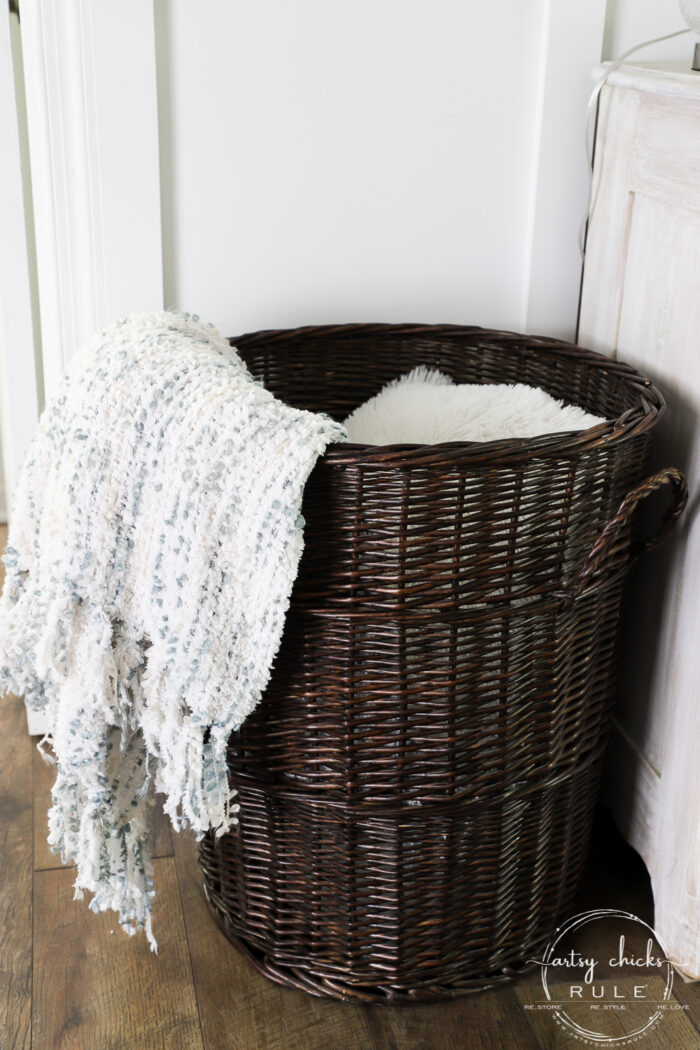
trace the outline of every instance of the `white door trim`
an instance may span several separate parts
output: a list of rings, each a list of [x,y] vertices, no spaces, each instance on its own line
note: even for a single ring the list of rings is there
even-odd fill
[[[37,378],[34,326],[33,322],[30,260],[28,248],[19,115],[21,111],[19,93],[16,89],[16,72],[13,60],[12,33],[16,30],[6,5],[0,13],[0,173],[0,228],[2,232],[0,256],[0,391],[2,399],[0,417],[7,512],[17,473],[37,423],[40,400]]]
[[[138,310],[159,309],[163,306],[162,257],[154,15],[151,0],[61,0],[31,0],[22,6],[22,33],[35,221],[45,387],[50,398],[74,349],[92,333],[120,315]]]
[[[539,70],[538,100],[536,109],[529,217],[530,221],[529,246],[525,256],[524,295],[521,326],[523,331],[573,339],[576,326],[582,264],[578,241],[588,190],[588,176],[584,144],[586,105],[592,89],[591,70],[600,63],[604,32],[606,0],[588,0],[583,4],[573,5],[567,0],[545,0]]]

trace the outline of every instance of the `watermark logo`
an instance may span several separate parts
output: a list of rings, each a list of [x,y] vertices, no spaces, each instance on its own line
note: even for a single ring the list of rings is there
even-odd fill
[[[673,969],[658,935],[646,922],[629,912],[610,909],[601,909],[576,915],[557,928],[541,959],[530,960],[540,965],[544,999],[528,1005],[529,1009],[547,1010],[558,1025],[577,1041],[592,1045],[624,1046],[640,1042],[656,1028],[669,1010],[682,1008],[672,996]]]

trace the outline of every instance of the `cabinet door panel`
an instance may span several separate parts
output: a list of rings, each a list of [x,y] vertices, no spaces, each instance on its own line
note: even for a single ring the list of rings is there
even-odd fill
[[[700,266],[700,81],[684,73],[661,79],[658,72],[622,67],[602,92],[594,181],[594,208],[590,223],[582,290],[579,342],[628,361],[660,384],[670,408],[656,431],[654,466],[677,465],[688,474],[691,502],[672,540],[661,550],[641,559],[631,575],[623,623],[615,733],[609,757],[607,798],[626,837],[641,853],[650,872],[655,900],[655,925],[676,965],[686,974],[700,980],[700,779],[695,753],[700,735],[700,600]],[[647,509],[651,529],[660,512],[658,506]]]
[[[669,410],[660,427],[655,450],[656,462],[683,466],[692,491],[698,491],[700,483],[697,442],[692,441],[700,418],[700,213],[636,193],[631,195],[632,205],[618,336],[618,355],[658,381],[669,401]],[[686,686],[682,684],[684,665],[690,661],[684,647],[696,648],[687,634],[695,617],[691,609],[681,612],[693,600],[700,584],[697,528],[687,516],[679,532],[688,534],[682,543],[678,534],[668,550],[642,560],[631,584],[620,683],[619,721],[655,771],[663,768],[667,747],[666,731],[670,713]]]
[[[700,181],[697,176],[700,171],[700,101],[663,97],[640,93],[641,97],[637,107],[629,176],[629,189],[687,209],[700,210]]]

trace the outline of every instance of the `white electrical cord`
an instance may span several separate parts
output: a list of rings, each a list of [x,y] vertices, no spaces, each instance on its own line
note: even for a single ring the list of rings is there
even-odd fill
[[[589,175],[588,194],[585,214],[579,236],[579,246],[582,258],[585,260],[587,226],[592,216],[593,206],[593,172],[594,136],[591,132],[591,128],[595,123],[592,118],[597,109],[600,93],[609,76],[632,54],[644,48],[673,38],[691,32],[691,28],[686,28],[652,39],[643,42],[634,46],[626,51],[606,68],[603,74],[596,83],[589,100],[586,113],[585,124],[585,144]]]

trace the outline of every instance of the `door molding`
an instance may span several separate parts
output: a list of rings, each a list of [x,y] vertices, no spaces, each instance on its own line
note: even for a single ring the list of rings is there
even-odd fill
[[[545,0],[535,122],[529,214],[529,230],[523,287],[522,330],[532,334],[543,333],[567,339],[574,339],[578,309],[582,262],[579,247],[579,237],[588,191],[588,174],[585,152],[585,118],[587,102],[593,87],[590,71],[599,63],[603,46],[606,0],[588,0],[585,4],[573,5],[567,0]]]
[[[106,323],[125,313],[163,308],[163,297],[154,14],[151,0],[61,0],[33,0],[22,7],[22,37],[33,194],[45,389],[47,398],[52,395],[74,349]]]
[[[22,110],[20,94],[22,74],[15,69],[12,37],[17,32],[16,20],[6,7],[0,14],[0,176],[0,229],[2,233],[2,249],[0,253],[0,393],[2,400],[0,418],[6,502],[5,511],[9,512],[11,495],[17,474],[37,423],[40,404],[40,394],[36,363],[37,331],[33,320],[32,275],[28,238],[27,208],[31,202],[25,200],[26,185],[23,176],[21,131],[19,121]]]

